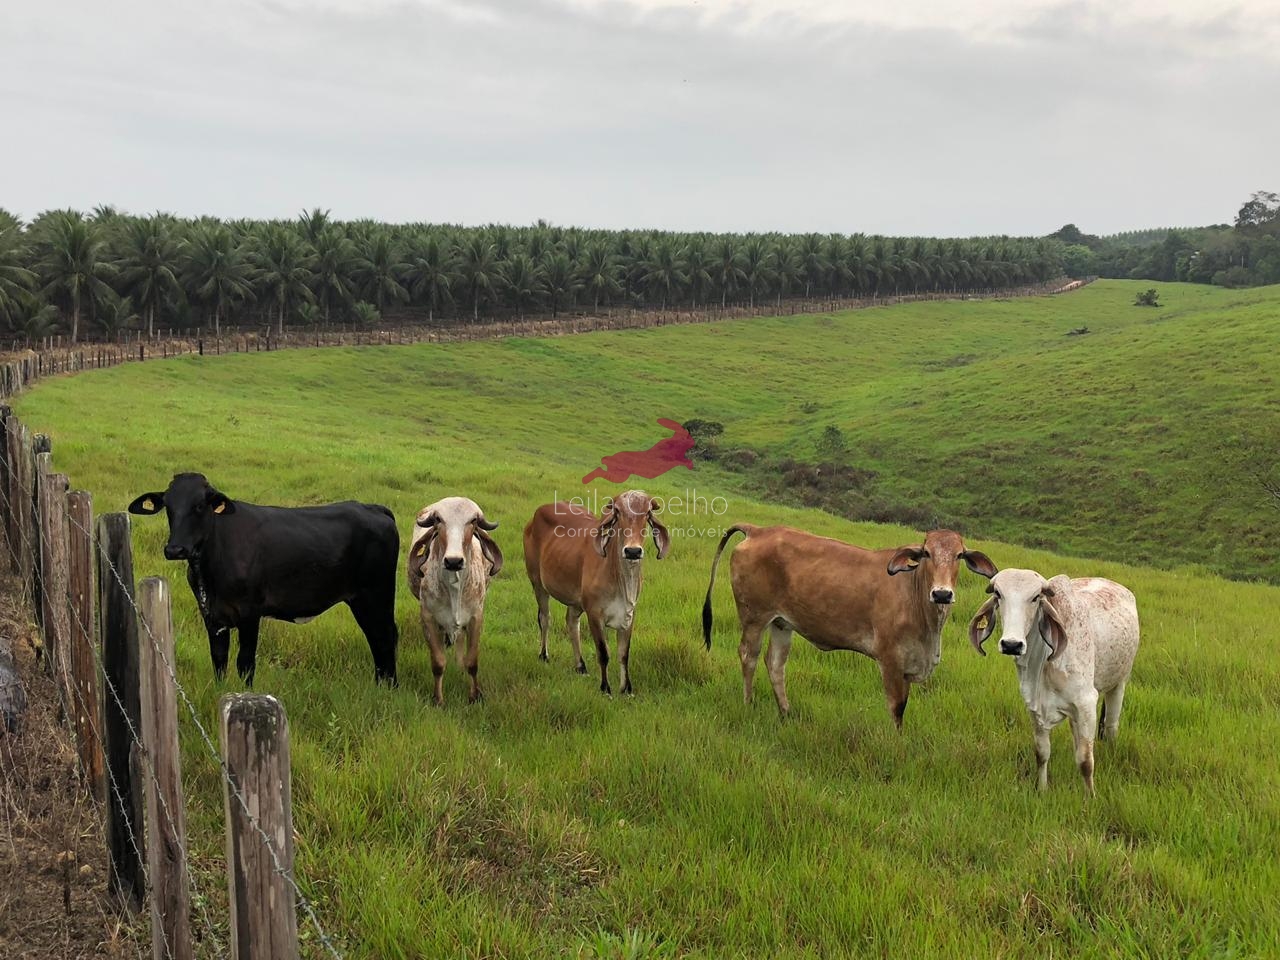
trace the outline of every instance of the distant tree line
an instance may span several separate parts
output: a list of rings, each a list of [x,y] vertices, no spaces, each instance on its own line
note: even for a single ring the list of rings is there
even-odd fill
[[[184,219],[164,214],[138,218],[101,206],[88,215],[68,210],[46,211],[29,224],[0,209],[0,329],[31,340],[60,331],[75,339],[115,335],[123,329],[202,328],[217,332],[226,324],[370,324],[392,309],[431,322],[438,318],[592,309],[616,306],[691,307],[712,303],[781,301],[797,297],[839,298],[1013,286],[1061,277],[1064,246],[1056,240],[1001,237],[961,239],[895,238],[857,234],[720,234],[563,228],[540,222],[533,226],[394,225],[368,221],[339,222],[317,208],[292,221]]]
[[[1102,237],[1085,234],[1071,223],[1050,236],[1064,244],[1064,268],[1069,275],[1210,283],[1231,288],[1280,283],[1280,194],[1258,191],[1239,209],[1234,224],[1192,228],[1133,231]]]

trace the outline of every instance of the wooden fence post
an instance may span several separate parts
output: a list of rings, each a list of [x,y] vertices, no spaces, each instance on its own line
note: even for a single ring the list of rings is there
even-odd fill
[[[7,440],[8,422],[12,409],[6,404],[0,404],[0,492],[3,496],[3,508],[0,512],[0,538],[4,538],[5,550],[12,558],[12,547],[9,534],[10,529],[9,470],[8,444]],[[10,365],[5,365],[3,369],[6,381],[0,389],[7,389],[7,373]]]
[[[41,602],[42,585],[39,501],[42,471],[48,472],[51,465],[49,455],[41,458],[41,454],[51,454],[51,442],[46,434],[35,434],[23,458],[26,462],[24,467],[27,495],[27,513],[29,565],[27,580],[28,595],[37,624],[41,629],[43,638],[43,606]]]
[[[92,495],[86,492],[74,491],[67,494],[68,537],[68,577],[70,666],[73,685],[72,708],[82,777],[92,795],[101,803],[106,800],[102,745],[98,732],[101,722],[94,641],[95,616],[92,531]]]
[[[153,775],[147,780],[147,844],[151,902],[151,925],[154,960],[189,960],[193,957],[190,923],[190,904],[184,808],[180,769],[175,678],[170,670],[176,659],[169,584],[163,577],[144,578],[139,587],[140,630],[141,672],[141,699],[143,736]]]
[[[41,465],[39,496],[41,566],[42,573],[41,592],[42,624],[47,661],[56,680],[66,716],[70,719],[75,713],[72,703],[69,606],[68,533],[66,494],[69,484],[66,474],[48,472],[50,454],[44,453],[37,455]]]
[[[6,534],[9,546],[11,572],[15,574],[20,573],[20,548],[21,544],[19,523],[20,511],[16,508],[19,502],[17,491],[20,478],[17,452],[19,448],[21,429],[20,421],[10,413],[5,422],[5,471],[6,479],[5,498],[7,507],[6,514]]]
[[[25,594],[29,594],[33,569],[33,557],[34,539],[31,508],[33,460],[31,454],[31,437],[29,429],[15,418],[11,418],[9,435],[11,458],[11,507],[14,517],[15,535],[13,541],[17,549],[16,572]]]
[[[138,630],[133,599],[133,573],[129,516],[121,512],[100,516],[97,527],[97,563],[104,685],[104,725],[105,755],[114,793],[107,805],[106,827],[112,885],[129,907],[136,911],[141,907],[145,890],[142,785],[135,757],[134,731],[140,732],[140,712]]]
[[[284,874],[291,874],[293,863],[293,838],[288,730],[285,709],[273,696],[231,693],[222,698],[220,706],[222,748],[229,778],[224,784],[224,804],[226,824],[226,848],[233,960],[295,960],[298,956],[295,890]]]

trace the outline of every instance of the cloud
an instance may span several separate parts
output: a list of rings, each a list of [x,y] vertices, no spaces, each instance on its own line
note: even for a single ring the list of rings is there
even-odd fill
[[[328,206],[337,216],[478,223],[531,221],[688,229],[832,230],[931,234],[1044,233],[1071,219],[1090,230],[1227,220],[1250,191],[1269,185],[1280,135],[1268,122],[1263,91],[1280,89],[1280,64],[1257,40],[1252,7],[1197,20],[1192,10],[1144,17],[1131,5],[965,4],[968,20],[876,19],[871,4],[805,3],[778,14],[765,3],[705,1],[695,4],[576,0],[346,0],[201,3],[145,0],[105,6],[81,0],[47,0],[40,7],[0,12],[0,97],[20,148],[0,153],[0,204],[28,215],[53,206],[115,203],[127,209],[232,216],[291,216],[304,206]]]

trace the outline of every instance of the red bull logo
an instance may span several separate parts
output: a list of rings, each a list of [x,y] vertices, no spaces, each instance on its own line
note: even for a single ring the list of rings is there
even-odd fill
[[[625,451],[601,457],[604,466],[596,469],[584,476],[582,482],[586,484],[595,479],[602,478],[614,483],[622,483],[634,476],[653,479],[680,465],[692,470],[693,462],[686,456],[696,442],[686,429],[674,420],[659,418],[656,423],[672,432],[672,436],[659,441],[650,448],[642,451]]]

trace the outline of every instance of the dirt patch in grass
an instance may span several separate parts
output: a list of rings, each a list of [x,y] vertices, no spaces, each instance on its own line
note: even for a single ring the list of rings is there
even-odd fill
[[[122,912],[107,888],[108,863],[101,825],[101,812],[80,784],[77,757],[66,728],[59,722],[59,706],[55,685],[36,658],[32,624],[13,599],[15,582],[7,576],[0,581],[0,634],[11,643],[18,674],[26,690],[28,705],[19,733],[8,735],[0,724],[0,955],[17,960],[130,957],[147,948],[144,924]]]

